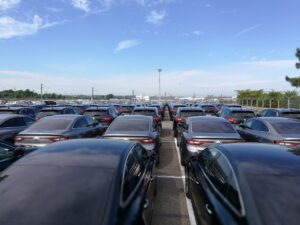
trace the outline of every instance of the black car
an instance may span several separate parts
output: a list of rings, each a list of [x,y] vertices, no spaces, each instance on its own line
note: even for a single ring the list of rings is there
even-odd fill
[[[155,124],[161,129],[162,127],[162,119],[159,113],[157,108],[155,107],[135,107],[132,112],[132,115],[137,115],[152,116]]]
[[[151,107],[156,107],[158,109],[158,113],[159,113],[163,121],[165,112],[163,105],[161,104],[152,104],[150,105],[148,106]]]
[[[226,107],[221,110],[219,114],[219,117],[222,117],[229,121],[230,123],[235,124],[240,124],[244,122],[246,120],[250,118],[255,117],[255,114],[253,110],[242,108],[228,108]]]
[[[30,107],[3,107],[1,108],[0,109],[0,114],[14,114],[25,115],[30,117],[35,118],[36,116],[37,111],[34,108]]]
[[[229,122],[223,118],[207,116],[197,116],[195,117],[189,117],[186,122],[184,126],[178,126],[178,134],[177,143],[179,147],[181,157],[181,163],[184,167],[190,158],[196,155],[203,150],[208,146],[215,143],[232,143],[244,141]]]
[[[270,143],[284,145],[292,148],[296,148],[300,143],[300,121],[281,117],[261,117],[259,118],[253,118],[248,120],[237,128],[237,130],[239,133],[246,141],[251,142]]]
[[[0,141],[2,141],[10,144],[14,144],[14,140],[17,134],[22,131],[24,130],[35,122],[35,120],[30,117],[21,115],[11,114],[0,114]]]
[[[200,104],[198,107],[203,110],[204,114],[209,115],[216,115],[218,111],[213,104]]]
[[[110,107],[109,106],[105,107],[93,107],[87,108],[86,113],[85,111],[84,115],[92,117],[94,120],[100,123],[106,128],[111,124],[113,120],[117,118],[118,116],[114,107]]]
[[[36,117],[36,120],[38,120],[44,117],[49,116],[64,114],[77,114],[75,109],[72,107],[58,106],[54,106],[52,107],[46,107],[40,110]]]
[[[298,151],[289,151],[286,147],[264,144],[245,143],[243,144],[237,144],[215,145],[205,149],[197,156],[191,159],[186,170],[186,196],[191,199],[196,219],[198,224],[215,225],[236,225],[240,224],[247,225],[266,225],[275,224],[298,225],[300,220],[300,202],[297,196],[300,196],[300,156]]]
[[[122,105],[121,106],[121,115],[131,115],[132,112],[135,106],[134,105],[124,104]]]
[[[16,148],[15,146],[2,142],[0,142],[0,171],[4,170],[6,168],[14,162],[20,158],[24,155],[24,152],[22,148]]]
[[[155,153],[156,157],[156,163],[159,164],[159,155],[160,141],[159,132],[156,125],[155,125],[151,116],[133,115],[128,116],[122,116],[117,118],[109,127],[104,134],[102,138],[109,139],[116,139],[136,141],[143,145],[143,147],[147,150],[149,155]]]
[[[99,137],[104,133],[105,129],[102,125],[97,123],[90,117],[82,115],[54,115],[56,116],[45,117],[36,122],[36,123],[18,134],[15,139],[15,145],[29,147],[43,147],[49,144],[56,142],[70,139],[85,138]]]
[[[180,107],[187,107],[187,105],[185,104],[170,104],[169,107],[169,113],[170,119],[172,122],[174,118],[177,113],[177,109]]]
[[[0,196],[1,202],[6,204],[0,204],[0,225],[7,225],[36,224],[51,225],[79,224],[86,225],[125,225],[151,224],[153,201],[155,193],[155,181],[152,176],[153,166],[153,160],[147,156],[146,151],[140,144],[126,141],[119,141],[86,139],[84,140],[75,140],[56,143],[37,150],[25,156],[0,173]],[[13,216],[17,212],[18,216]]]
[[[300,110],[298,109],[287,108],[285,109],[278,109],[268,108],[270,109],[265,109],[260,112],[257,116],[260,117],[283,117],[296,119],[300,119]]]
[[[203,116],[205,115],[202,109],[201,109],[197,107],[179,107],[173,121],[173,125],[174,137],[177,137],[178,133],[178,129],[177,124],[180,123],[181,123],[181,127],[184,126],[185,126],[186,120],[188,117],[197,116]]]

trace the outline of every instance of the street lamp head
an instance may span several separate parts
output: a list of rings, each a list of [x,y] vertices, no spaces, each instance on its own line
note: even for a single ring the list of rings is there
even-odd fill
[[[162,69],[159,68],[158,71],[159,73],[162,72]]]

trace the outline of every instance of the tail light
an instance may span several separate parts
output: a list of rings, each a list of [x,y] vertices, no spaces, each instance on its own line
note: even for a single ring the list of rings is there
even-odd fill
[[[181,117],[176,117],[175,120],[177,122],[185,122],[185,118]]]
[[[24,138],[20,136],[16,136],[18,137],[15,137],[15,141],[18,142],[25,140],[24,139]]]
[[[295,147],[299,145],[300,145],[300,143],[290,142],[286,142],[282,140],[278,140],[277,142],[276,140],[272,142],[275,144],[276,144],[289,147]]]
[[[162,119],[158,116],[154,116],[154,120],[156,121],[160,121]]]
[[[53,142],[57,142],[67,140],[71,138],[68,136],[58,136],[56,137],[52,137],[48,139],[51,140]]]
[[[110,116],[104,116],[102,119],[103,121],[107,121],[108,122],[113,120],[114,119]]]
[[[238,121],[234,118],[230,117],[231,118],[227,118],[227,119],[230,123],[234,123]]]
[[[204,144],[206,142],[202,141],[201,141],[193,139],[188,139],[187,141],[186,139],[186,144],[190,145],[194,145],[199,146]]]
[[[155,144],[155,140],[150,138],[146,138],[148,139],[143,139],[137,140],[142,144]]]

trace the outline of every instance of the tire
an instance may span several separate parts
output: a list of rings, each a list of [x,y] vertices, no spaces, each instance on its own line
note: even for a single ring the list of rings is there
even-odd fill
[[[188,169],[189,168],[185,167],[185,191],[186,197],[190,199],[191,197],[191,195],[189,187],[189,180],[188,176],[189,172],[188,174]]]

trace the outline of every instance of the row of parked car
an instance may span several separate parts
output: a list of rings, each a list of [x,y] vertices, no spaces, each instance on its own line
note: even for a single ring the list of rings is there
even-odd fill
[[[298,188],[300,184],[300,157],[300,110],[294,109],[264,109],[256,115],[253,110],[243,108],[238,105],[225,105],[216,110],[208,112],[200,106],[189,106],[185,104],[175,104],[169,108],[173,114],[173,128],[180,154],[181,163],[185,169],[185,188],[186,196],[191,200],[198,224],[298,224],[300,204],[295,198],[300,192]],[[175,106],[179,106],[175,111]],[[204,116],[208,114],[214,116]]]
[[[153,200],[156,194],[156,182],[154,174],[155,166],[159,164],[160,133],[162,116],[159,112],[159,107],[152,105],[128,105],[119,109],[114,106],[93,105],[88,107],[81,113],[74,113],[74,108],[70,106],[56,106],[44,107],[34,116],[28,116],[21,113],[0,113],[0,139],[0,172],[0,196],[1,202],[6,204],[0,204],[0,224],[127,224],[151,224],[153,205]],[[18,216],[13,216],[14,212],[18,212]]]

